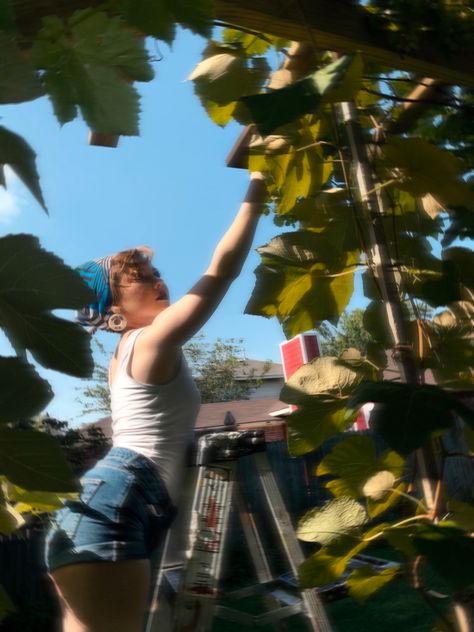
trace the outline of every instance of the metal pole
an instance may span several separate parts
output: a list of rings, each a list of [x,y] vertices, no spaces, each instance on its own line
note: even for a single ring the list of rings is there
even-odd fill
[[[405,323],[399,288],[392,259],[388,247],[383,221],[386,214],[382,197],[373,174],[366,146],[358,120],[357,108],[353,102],[344,102],[338,106],[341,117],[345,124],[351,152],[353,170],[360,194],[362,207],[368,219],[370,247],[369,259],[380,288],[385,305],[387,319],[393,343],[393,356],[399,369],[402,382],[419,384],[419,377],[413,357],[410,341]],[[417,462],[424,497],[429,510],[433,509],[435,502],[435,482],[438,478],[438,469],[431,449],[417,450],[415,457]]]

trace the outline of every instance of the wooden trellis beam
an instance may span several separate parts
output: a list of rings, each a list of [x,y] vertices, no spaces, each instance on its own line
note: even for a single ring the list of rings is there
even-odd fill
[[[297,41],[312,41],[318,49],[347,53],[358,51],[369,61],[390,67],[417,73],[425,77],[432,77],[440,80],[444,83],[474,87],[474,52],[452,52],[448,54],[436,41],[431,41],[427,38],[420,50],[408,55],[402,55],[389,47],[387,35],[370,26],[366,13],[362,8],[346,0],[215,0],[215,17],[220,20],[257,31],[271,34]]]

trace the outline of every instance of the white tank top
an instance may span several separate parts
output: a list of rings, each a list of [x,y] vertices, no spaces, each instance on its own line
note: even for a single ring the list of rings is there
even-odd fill
[[[137,329],[129,335],[121,350],[111,390],[112,432],[113,446],[131,449],[147,457],[153,462],[166,485],[172,501],[177,503],[184,466],[185,451],[192,437],[192,433],[200,404],[200,395],[182,354],[180,368],[176,377],[164,385],[155,385],[140,383],[130,376],[130,362],[135,342],[142,329]]]

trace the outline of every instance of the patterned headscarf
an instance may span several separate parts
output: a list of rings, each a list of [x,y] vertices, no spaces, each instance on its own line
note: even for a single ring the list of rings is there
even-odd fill
[[[83,280],[96,294],[97,301],[86,306],[77,312],[76,318],[78,322],[84,326],[89,328],[90,333],[94,333],[98,329],[106,329],[109,315],[110,315],[109,308],[112,302],[112,294],[110,286],[110,273],[112,257],[109,256],[87,262],[76,268]]]

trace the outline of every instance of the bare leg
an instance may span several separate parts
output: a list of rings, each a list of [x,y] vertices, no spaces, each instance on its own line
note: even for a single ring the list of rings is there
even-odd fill
[[[63,632],[142,632],[146,612],[150,580],[150,560],[125,560],[117,562],[80,563],[60,568],[51,575],[60,599],[63,616]]]

